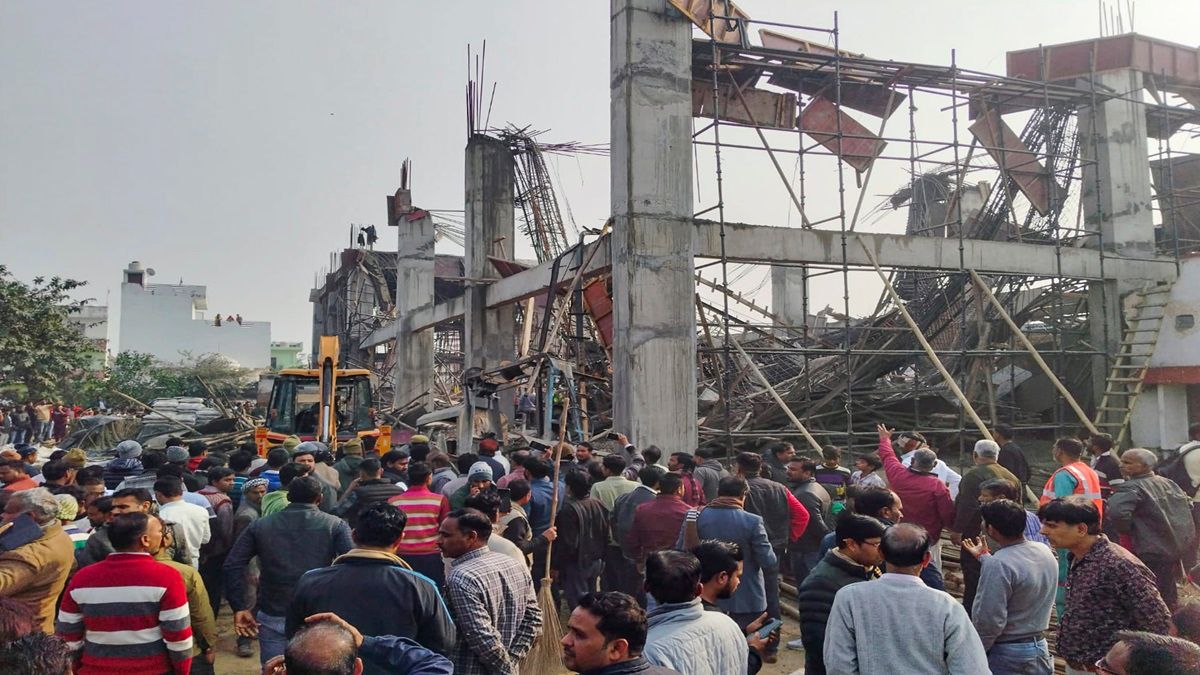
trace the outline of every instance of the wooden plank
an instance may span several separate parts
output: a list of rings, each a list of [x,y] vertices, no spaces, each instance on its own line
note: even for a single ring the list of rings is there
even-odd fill
[[[887,145],[884,141],[836,106],[833,102],[822,96],[818,96],[813,98],[801,113],[799,128],[828,150],[839,156],[860,173],[866,171]]]
[[[918,325],[907,310],[905,303],[895,290],[888,277],[883,271],[875,257],[860,235],[857,239],[864,252],[871,259],[872,264],[883,283],[886,291],[899,311],[930,360],[935,366],[952,392],[984,438],[994,440],[987,426],[978,415],[954,379],[935,352]]]
[[[717,95],[719,99],[715,105],[718,109],[714,109],[714,94],[712,82],[692,79],[692,89],[693,117],[716,118],[719,114],[722,121],[785,130],[795,129],[797,110],[797,98],[795,94],[783,94],[761,90],[750,87],[741,89],[739,97],[732,84],[723,84],[718,87]]]
[[[1090,433],[1094,435],[1100,433],[1078,403],[1044,360],[1038,351],[1000,303],[978,273],[973,270],[969,270],[972,279],[1017,339],[1030,354],[1035,362],[1067,402]]]
[[[997,111],[989,110],[969,127],[970,132],[978,139],[988,153],[1014,182],[1040,215],[1046,215],[1050,210],[1051,189],[1058,191],[1047,170],[1034,153],[1027,148],[1013,130],[1007,126]]]
[[[668,0],[670,4],[676,8],[705,33],[722,43],[739,45],[743,44],[744,32],[742,28],[745,24],[742,20],[751,19],[742,9],[732,2],[707,0]],[[732,19],[710,19],[714,15],[725,17],[735,17]]]

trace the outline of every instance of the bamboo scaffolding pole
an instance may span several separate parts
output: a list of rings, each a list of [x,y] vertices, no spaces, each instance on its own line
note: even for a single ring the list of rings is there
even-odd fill
[[[857,241],[867,256],[884,285],[885,290],[895,304],[929,359],[935,366],[950,389],[985,439],[994,440],[989,429],[977,413],[931,346],[918,325],[908,311],[903,300],[895,290],[887,276],[880,266],[876,257],[863,240],[861,236],[856,236]]]
[[[1013,334],[1028,352],[1035,362],[1067,402],[1089,432],[1094,435],[1102,433],[1095,426],[1065,386],[1058,378],[1042,357],[1039,352],[999,302],[980,276],[973,270],[968,270],[974,283],[979,287]]]
[[[148,405],[140,401],[117,390],[113,390],[113,392],[152,413],[159,415],[185,429],[203,437],[203,434],[192,427],[187,425],[164,412],[155,410]]]
[[[753,373],[760,382],[768,391],[776,403],[783,411],[792,423],[801,433],[815,451],[822,452],[822,447],[810,433],[803,423],[798,419],[752,360],[736,340],[729,340],[730,344],[734,346],[746,362]]]

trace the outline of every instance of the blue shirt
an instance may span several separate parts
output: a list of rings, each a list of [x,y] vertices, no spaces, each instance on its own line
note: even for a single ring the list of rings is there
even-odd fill
[[[550,524],[550,511],[553,500],[553,482],[547,478],[533,481],[531,485],[531,494],[529,506],[527,510],[534,537],[540,535],[548,529]],[[558,507],[560,511],[565,498],[565,487],[560,481],[559,488],[559,500]]]

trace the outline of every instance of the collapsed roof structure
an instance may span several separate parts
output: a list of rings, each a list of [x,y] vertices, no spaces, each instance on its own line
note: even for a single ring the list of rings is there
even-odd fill
[[[957,66],[897,62],[843,51],[838,26],[826,29],[756,21],[731,2],[654,0],[655,12],[632,0],[616,3],[613,22],[612,218],[602,231],[580,232],[564,221],[542,152],[600,152],[599,146],[548,146],[526,129],[487,129],[479,96],[468,95],[467,191],[459,236],[465,248],[458,295],[434,294],[433,214],[413,207],[405,185],[389,202],[389,223],[400,231],[394,307],[355,338],[356,348],[397,354],[383,366],[395,384],[395,412],[409,423],[454,417],[460,439],[483,424],[502,434],[518,415],[536,434],[588,438],[614,425],[639,443],[686,450],[708,441],[732,447],[780,437],[811,446],[868,444],[878,419],[943,434],[943,447],[1004,421],[1032,431],[1107,430],[1124,439],[1163,314],[1161,295],[1175,279],[1180,258],[1200,246],[1197,163],[1175,146],[1196,133],[1200,112],[1200,50],[1131,33],[1009,53],[1006,75],[986,74]],[[752,212],[764,193],[739,193],[737,177],[752,153],[768,164],[799,228],[737,223],[734,212]],[[461,378],[448,387],[431,341],[451,333],[461,349]],[[772,299],[766,304],[738,279],[765,266]],[[515,261],[516,206],[537,261]],[[890,212],[902,214],[904,233],[873,232],[871,219]],[[858,311],[864,292],[876,297],[872,310]]]

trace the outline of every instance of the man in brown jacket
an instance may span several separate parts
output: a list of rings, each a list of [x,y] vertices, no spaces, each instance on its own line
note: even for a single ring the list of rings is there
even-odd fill
[[[44,487],[15,492],[7,503],[0,521],[6,525],[26,513],[42,528],[42,535],[37,539],[0,554],[0,597],[11,598],[27,606],[34,619],[36,629],[53,635],[57,600],[65,585],[74,561],[74,547],[69,536],[63,530],[58,518],[59,505],[52,494]]]
[[[200,572],[189,564],[178,562],[171,559],[171,549],[175,536],[174,527],[159,519],[163,524],[164,537],[158,551],[148,551],[157,561],[169,566],[178,571],[183,579],[187,597],[194,644],[191,675],[210,675],[214,673],[217,636],[216,622],[207,590]]]

